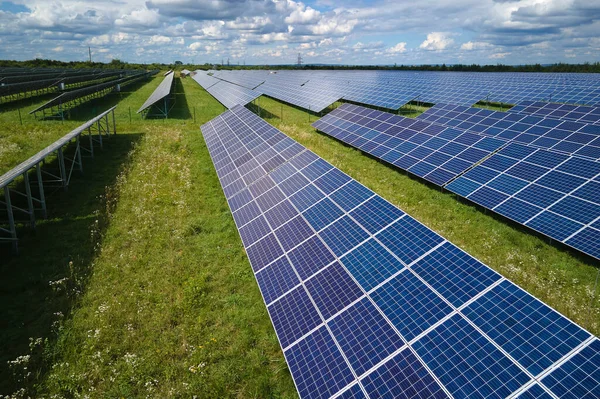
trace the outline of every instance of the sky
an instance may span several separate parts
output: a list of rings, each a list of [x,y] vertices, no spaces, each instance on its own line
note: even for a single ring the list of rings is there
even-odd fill
[[[210,63],[251,64],[296,64],[300,52],[304,63],[372,65],[465,64],[486,64],[579,63],[600,61],[600,0],[348,0],[344,1],[320,0],[293,1],[289,0],[103,0],[85,1],[63,0],[0,0],[0,59],[24,60],[38,58],[77,61],[87,60],[90,46],[94,61],[110,62],[113,58],[128,62],[153,63],[172,63],[176,61],[198,64]]]

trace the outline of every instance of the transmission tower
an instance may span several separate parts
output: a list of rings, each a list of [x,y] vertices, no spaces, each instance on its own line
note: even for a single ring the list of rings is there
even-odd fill
[[[302,53],[298,53],[297,64],[298,67],[301,67],[303,62],[303,60],[301,54]]]

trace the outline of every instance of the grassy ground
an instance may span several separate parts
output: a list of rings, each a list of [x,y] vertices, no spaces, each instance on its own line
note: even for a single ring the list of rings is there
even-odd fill
[[[0,311],[3,316],[0,326],[0,395],[62,398],[107,397],[290,398],[297,395],[198,127],[225,109],[191,79],[177,81],[175,103],[170,119],[142,121],[135,111],[161,81],[162,74],[151,81],[133,88],[130,93],[115,94],[73,113],[74,121],[62,122],[25,120],[21,128],[16,107],[0,114],[0,148],[11,143],[13,150],[0,153],[0,170],[6,170],[97,113],[117,103],[117,134],[93,162],[85,163],[85,176],[76,178],[67,193],[57,192],[49,200],[50,219],[41,222],[35,235],[22,228],[20,257],[0,256]],[[518,226],[498,218],[342,144],[310,128],[317,117],[267,98],[260,98],[261,115],[295,139],[596,334],[600,333],[600,300],[591,293],[597,265],[562,248],[555,247]],[[27,102],[22,111],[35,107],[43,99]],[[420,110],[414,107],[406,112],[414,117]]]
[[[0,365],[0,394],[41,397],[240,397],[296,397],[295,389],[244,252],[198,127],[202,123],[223,112],[224,108],[189,78],[176,86],[177,96],[171,119],[143,121],[134,115],[129,123],[129,107],[139,106],[159,82],[158,78],[121,101],[117,115],[120,133],[116,138],[124,143],[123,150],[109,154],[119,144],[113,139],[105,151],[106,156],[118,158],[109,174],[104,158],[95,160],[99,181],[80,180],[73,183],[68,194],[51,197],[49,203],[58,203],[63,198],[72,198],[72,203],[51,211],[52,218],[40,226],[36,235],[22,232],[21,248],[24,255],[2,262],[1,272],[12,276],[1,283],[2,313],[9,316],[2,321],[3,350]]]

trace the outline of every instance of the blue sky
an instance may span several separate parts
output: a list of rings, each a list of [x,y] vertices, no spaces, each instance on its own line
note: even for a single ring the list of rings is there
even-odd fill
[[[23,60],[37,57],[64,60],[86,60],[88,46],[92,48],[94,60],[109,61],[115,58],[130,62],[173,62],[218,63],[229,58],[231,64],[277,64],[294,63],[299,52],[306,63],[363,64],[402,64],[447,63],[512,64],[564,62],[575,63],[600,61],[600,0],[420,0],[416,1],[366,0],[335,1],[331,0],[296,1],[286,0],[102,0],[88,1],[56,0],[0,0],[0,58]]]

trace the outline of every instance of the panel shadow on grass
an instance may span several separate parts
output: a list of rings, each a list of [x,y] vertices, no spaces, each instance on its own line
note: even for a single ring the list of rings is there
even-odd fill
[[[0,395],[10,394],[23,385],[17,383],[7,362],[28,354],[30,338],[49,337],[51,343],[58,337],[52,330],[52,323],[59,320],[58,311],[67,318],[78,298],[74,291],[84,291],[96,253],[95,249],[108,223],[104,210],[108,207],[104,195],[107,187],[114,186],[119,173],[124,170],[124,162],[130,162],[127,155],[142,137],[141,133],[111,136],[104,144],[104,149],[96,151],[94,159],[83,158],[83,176],[76,168],[67,191],[57,190],[47,197],[48,220],[37,219],[36,231],[31,231],[25,224],[18,229],[20,254],[16,256],[11,255],[10,245],[0,245],[0,315],[0,338],[2,345],[0,352]],[[34,374],[41,372],[37,381],[43,380],[44,369],[49,365],[32,357],[30,371]],[[49,168],[56,167],[55,161],[50,161]]]

